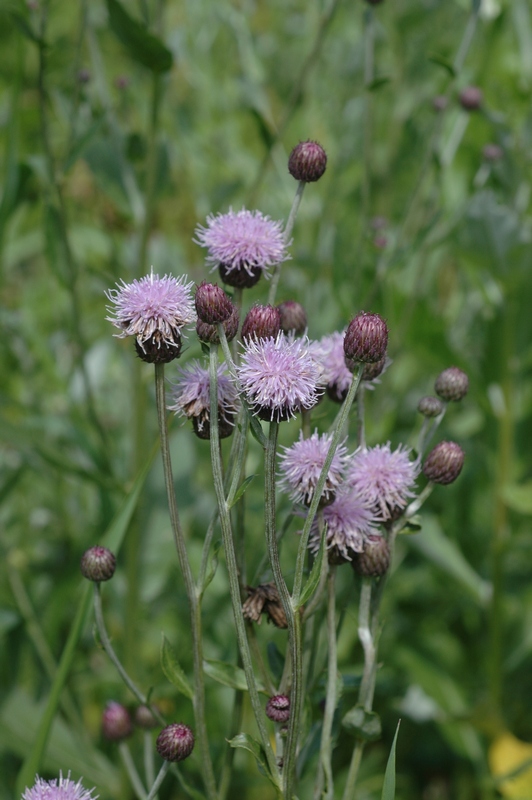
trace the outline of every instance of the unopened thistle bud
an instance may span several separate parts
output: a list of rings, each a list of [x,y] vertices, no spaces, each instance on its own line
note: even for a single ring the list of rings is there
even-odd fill
[[[385,321],[380,315],[361,311],[350,323],[347,329],[344,340],[344,352],[346,357],[350,362],[375,363],[380,361],[385,357],[388,340],[388,329]]]
[[[302,335],[305,331],[307,327],[307,316],[305,310],[301,304],[293,300],[289,300],[282,303],[277,306],[281,316],[281,330],[286,334],[292,333],[296,335]]]
[[[194,747],[195,740],[191,729],[186,725],[182,723],[174,723],[165,727],[159,735],[156,741],[156,748],[159,754],[165,761],[172,762],[178,762],[183,760],[190,756]]]
[[[269,305],[257,305],[251,307],[244,320],[241,332],[242,340],[276,338],[281,329],[281,315],[278,309]]]
[[[217,325],[205,323],[198,319],[196,326],[196,330],[198,337],[202,342],[220,344],[220,339]],[[230,317],[222,323],[226,336],[228,342],[235,338],[238,331],[239,321],[239,310],[235,307]]]
[[[207,324],[215,324],[224,322],[230,318],[233,313],[234,309],[232,301],[222,288],[215,284],[204,282],[198,286],[195,297],[195,305],[198,319]]]
[[[110,550],[102,546],[94,546],[86,551],[81,560],[80,566],[82,574],[87,579],[97,583],[109,580],[113,577],[116,566],[116,557]]]
[[[456,367],[450,367],[440,373],[435,382],[435,392],[444,400],[458,402],[467,394],[469,387],[469,381],[466,373]]]
[[[371,381],[380,376],[384,370],[387,365],[388,360],[386,356],[376,362],[372,363],[366,363],[364,367],[362,378],[365,381]]]
[[[150,730],[157,727],[158,723],[150,707],[146,705],[141,705],[136,708],[134,714],[134,722],[137,727],[146,730]]]
[[[288,169],[290,173],[296,180],[306,182],[314,182],[320,179],[326,170],[327,160],[327,156],[323,147],[314,141],[309,140],[304,142],[300,142],[291,152],[288,163]]]
[[[355,554],[351,563],[353,568],[359,575],[367,577],[379,577],[383,575],[388,571],[390,564],[390,549],[389,544],[385,537],[379,534],[369,534],[365,539],[363,552]]]
[[[104,711],[102,717],[102,732],[105,738],[111,741],[119,741],[124,739],[131,735],[133,728],[131,717],[127,709],[122,705],[116,702],[109,702]]]
[[[444,409],[444,405],[438,397],[430,396],[425,396],[419,400],[417,408],[420,413],[426,417],[431,418],[438,416]]]
[[[423,465],[423,473],[432,482],[444,485],[454,482],[459,475],[462,469],[465,455],[463,450],[457,443],[450,441],[443,441],[434,447],[427,457]]]
[[[470,86],[465,88],[460,92],[459,99],[460,104],[465,111],[475,111],[480,109],[483,99],[483,94],[480,88],[475,86]]]
[[[290,716],[290,700],[288,696],[284,695],[275,695],[270,698],[265,709],[266,714],[269,719],[277,723],[286,723]]]
[[[496,144],[490,143],[484,146],[482,152],[483,157],[486,161],[494,163],[502,159],[504,153],[502,148]]]

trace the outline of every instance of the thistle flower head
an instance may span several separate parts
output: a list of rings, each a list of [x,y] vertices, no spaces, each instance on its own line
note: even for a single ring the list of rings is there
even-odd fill
[[[233,286],[245,286],[250,284],[245,282],[246,277],[256,282],[268,268],[289,258],[284,240],[281,222],[273,220],[259,211],[242,210],[238,212],[229,211],[225,214],[210,215],[207,219],[207,226],[197,226],[195,242],[208,249],[207,262],[214,267],[220,266],[223,280]]]
[[[452,441],[441,441],[428,454],[423,465],[423,473],[429,480],[442,485],[447,485],[455,481],[461,472],[464,462],[465,454],[461,447],[456,443]]]
[[[195,305],[198,318],[203,322],[211,325],[226,321],[230,318],[234,311],[234,307],[231,300],[221,287],[216,284],[209,283],[204,281],[197,288],[195,298]]]
[[[55,779],[47,781],[37,776],[33,787],[26,789],[22,796],[22,800],[97,800],[98,796],[91,794],[95,789],[88,790],[84,789],[80,779],[77,783],[70,779],[70,771],[65,779],[61,772],[59,779]]]
[[[164,728],[159,735],[156,741],[156,748],[160,756],[166,761],[175,763],[186,759],[192,752],[195,743],[195,739],[192,730],[186,725],[182,723],[172,723]]]
[[[193,360],[184,367],[179,369],[179,378],[173,389],[173,405],[167,406],[169,410],[193,420],[195,430],[200,438],[209,438],[210,432],[210,384],[209,371],[201,366],[199,360]],[[221,438],[231,434],[234,424],[234,417],[238,410],[239,404],[237,390],[225,372],[225,363],[217,367],[218,383],[218,412]],[[205,436],[200,435],[205,432]]]
[[[391,519],[406,506],[409,497],[415,496],[412,489],[419,471],[418,463],[410,459],[410,450],[401,445],[393,452],[389,442],[384,445],[378,445],[372,448],[356,451],[347,469],[346,484],[354,488],[357,493],[374,511],[376,517],[382,520]]]
[[[291,446],[284,448],[284,453],[280,456],[281,488],[288,492],[294,502],[310,505],[323,466],[331,443],[331,436],[327,434],[319,435],[316,430],[309,438],[305,439],[301,433],[298,441]],[[347,450],[343,445],[339,445],[334,455],[327,477],[321,499],[322,505],[326,505],[333,501],[335,494],[342,481],[342,477],[347,459]]]
[[[363,311],[358,313],[350,323],[346,331],[344,339],[344,351],[349,367],[351,362],[373,363],[381,361],[386,355],[388,339],[388,329],[385,321],[380,315]]]
[[[305,309],[299,302],[292,300],[281,302],[277,307],[281,316],[281,328],[285,334],[293,333],[295,335],[301,335],[307,330],[307,315]]]
[[[327,547],[330,553],[339,554],[343,559],[350,561],[354,553],[363,551],[365,538],[369,535],[376,532],[374,525],[374,513],[365,500],[358,495],[356,491],[350,488],[344,488],[338,492],[333,503],[323,508],[323,515],[324,523],[327,527]],[[309,549],[315,553],[319,550],[320,536],[317,522],[313,522],[309,542]]]
[[[469,380],[467,374],[458,368],[453,366],[446,369],[439,374],[435,382],[435,390],[437,395],[446,401],[451,401],[458,402],[467,394],[469,387]]]
[[[290,716],[290,698],[286,695],[277,695],[270,697],[266,705],[265,712],[267,717],[271,720],[278,723],[283,723],[287,722]]]
[[[255,338],[259,339],[264,338],[276,337],[281,329],[281,317],[280,312],[277,308],[270,305],[257,305],[252,306],[246,316],[242,325],[241,336],[244,341],[251,338]]]
[[[355,555],[352,561],[352,566],[357,574],[367,577],[380,577],[388,571],[390,565],[391,557],[390,547],[388,541],[380,534],[370,534],[365,540],[363,552]]]
[[[426,417],[431,418],[436,417],[441,414],[445,407],[444,404],[440,398],[432,396],[425,396],[420,399],[417,407],[418,411]]]
[[[459,93],[459,102],[463,109],[467,111],[475,111],[480,109],[483,101],[483,94],[481,89],[476,86],[467,86]]]
[[[112,701],[107,704],[102,716],[102,732],[105,738],[111,741],[120,741],[130,736],[133,731],[133,725],[131,717],[128,710],[122,705],[116,702]]]
[[[201,342],[220,344],[220,338],[217,324],[210,324],[198,319],[196,325],[196,332]],[[237,307],[234,307],[231,316],[222,323],[223,328],[228,342],[235,338],[238,331],[239,323],[239,311]]]
[[[260,418],[275,421],[285,420],[294,416],[299,410],[311,408],[317,402],[318,394],[319,368],[309,351],[308,338],[292,339],[279,332],[278,337],[258,340],[248,340],[243,349],[241,363],[237,369],[238,378],[249,403]]]
[[[353,377],[351,372],[346,365],[343,342],[345,333],[339,332],[334,332],[316,341],[311,342],[311,352],[321,369],[320,384],[325,386],[329,397],[337,402],[343,402],[346,396]]]
[[[290,154],[288,164],[288,169],[290,173],[296,180],[304,182],[314,182],[320,179],[326,170],[327,160],[327,156],[323,147],[319,143],[309,140],[300,143],[294,147]]]
[[[83,576],[89,580],[97,583],[109,580],[113,577],[116,566],[116,557],[109,549],[98,545],[92,547],[85,552],[81,560],[80,567]]]
[[[166,275],[162,278],[152,273],[134,282],[117,284],[118,288],[107,290],[106,295],[112,305],[108,306],[109,315],[106,319],[122,332],[117,337],[135,336],[139,355],[145,354],[150,362],[169,361],[179,355],[181,342],[180,338],[182,329],[196,320],[196,316],[191,291],[192,283],[186,283],[186,276],[175,277]]]

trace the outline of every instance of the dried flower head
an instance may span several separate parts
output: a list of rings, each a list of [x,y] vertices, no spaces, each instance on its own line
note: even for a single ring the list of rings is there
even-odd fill
[[[277,306],[281,316],[281,329],[286,334],[303,335],[307,328],[307,315],[305,310],[301,304],[293,300],[289,300],[282,303]]]
[[[110,550],[102,546],[93,546],[86,551],[81,559],[80,568],[83,576],[89,580],[97,583],[109,580],[113,577],[116,566],[116,557]]]
[[[304,439],[301,431],[298,441],[289,447],[285,447],[280,459],[280,469],[281,475],[280,486],[283,490],[287,491],[294,502],[310,505],[323,466],[331,443],[331,435],[325,434],[319,435],[316,430],[309,438]],[[332,502],[341,483],[347,459],[347,449],[341,444],[335,452],[327,477],[320,501],[321,505],[327,505]]]
[[[270,697],[266,705],[265,712],[267,717],[271,720],[277,723],[286,723],[290,716],[290,698],[286,695],[281,694]]]
[[[401,445],[393,452],[389,442],[384,445],[378,445],[372,448],[358,450],[353,455],[347,469],[346,484],[353,487],[357,493],[374,512],[375,517],[384,521],[395,518],[405,507],[409,498],[414,496],[412,489],[419,471],[419,463],[410,459],[410,449]]]
[[[357,574],[367,577],[380,577],[388,571],[390,564],[391,557],[389,544],[386,538],[380,534],[371,534],[365,539],[363,552],[355,554],[352,561],[352,566]]]
[[[442,441],[433,448],[427,456],[423,465],[423,473],[429,480],[442,485],[446,485],[455,481],[459,475],[463,466],[465,455],[463,450],[457,443],[450,441]]]
[[[323,517],[324,523],[327,527],[327,547],[330,553],[334,558],[338,555],[349,562],[355,552],[362,552],[366,536],[375,532],[373,511],[364,500],[352,488],[342,488],[337,494],[334,502],[323,509]],[[316,520],[312,527],[309,542],[309,549],[315,553],[319,550],[320,536]]]
[[[210,384],[209,371],[201,366],[199,360],[193,360],[184,367],[179,369],[179,377],[177,382],[173,387],[173,403],[167,408],[178,414],[185,416],[193,421],[195,431],[200,438],[210,438]],[[234,425],[234,419],[239,407],[238,393],[234,385],[225,372],[225,364],[223,363],[217,367],[218,385],[218,414],[220,439],[231,435]]]
[[[326,170],[327,160],[327,156],[325,151],[321,145],[314,141],[309,140],[300,143],[294,147],[290,154],[288,164],[288,169],[290,173],[296,180],[306,182],[314,182],[320,179]]]
[[[120,741],[130,736],[133,730],[132,720],[128,710],[122,705],[116,702],[112,701],[107,704],[102,716],[102,732],[104,737],[111,741]]]
[[[243,341],[252,338],[258,339],[265,338],[276,337],[281,329],[281,317],[278,309],[269,305],[259,305],[257,304],[252,306],[245,318],[242,327],[241,334]]]
[[[444,400],[458,402],[467,394],[469,387],[469,380],[467,374],[458,368],[453,366],[446,369],[439,374],[435,383],[435,387],[436,394]]]
[[[243,349],[241,363],[237,368],[238,377],[249,404],[261,419],[280,421],[289,419],[302,409],[308,409],[316,404],[318,397],[319,370],[315,360],[310,356],[308,339],[291,339],[281,333],[274,339],[248,340]]]
[[[156,741],[156,748],[160,756],[166,761],[175,763],[186,759],[193,751],[195,740],[192,730],[186,725],[182,723],[173,723],[166,726],[159,735]]]
[[[22,800],[97,800],[98,796],[91,794],[95,789],[85,790],[81,783],[81,778],[77,783],[70,779],[70,771],[65,779],[60,771],[60,778],[48,781],[36,776],[34,787],[26,788],[22,796]]]
[[[167,275],[161,277],[152,273],[127,285],[124,281],[115,289],[107,290],[106,295],[112,305],[107,308],[110,314],[106,319],[122,331],[117,337],[135,336],[138,355],[150,363],[165,363],[172,360],[179,355],[181,347],[181,332],[184,327],[195,321],[196,317],[191,291],[192,283],[187,283],[185,275],[178,278]]]
[[[248,594],[248,598],[244,603],[242,607],[243,616],[248,620],[260,624],[261,620],[261,616],[264,612],[268,618],[268,622],[272,622],[277,627],[283,629],[287,629],[288,623],[275,583],[271,582],[266,584],[262,584],[254,588],[250,586],[245,587]]]
[[[222,280],[230,285],[241,288],[254,285],[268,268],[288,259],[281,222],[273,220],[259,211],[250,211],[243,209],[237,213],[230,210],[227,214],[210,215],[207,219],[207,226],[197,226],[195,242],[208,249],[207,262],[214,267],[219,266]]]

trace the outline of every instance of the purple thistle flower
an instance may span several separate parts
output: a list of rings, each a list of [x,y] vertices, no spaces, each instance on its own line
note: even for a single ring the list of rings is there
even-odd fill
[[[61,772],[59,779],[48,781],[36,776],[35,785],[31,788],[27,788],[22,796],[22,800],[97,800],[98,795],[92,795],[93,790],[86,790],[82,785],[80,780],[76,783],[70,779],[70,770],[68,776],[64,779]]]
[[[281,222],[273,220],[259,211],[249,211],[245,209],[234,213],[231,208],[227,214],[208,215],[206,227],[199,225],[196,229],[195,242],[208,249],[207,263],[215,267],[223,264],[226,277],[232,272],[244,270],[249,277],[253,277],[257,269],[261,272],[289,258],[284,240]]]
[[[315,405],[318,399],[319,368],[309,351],[308,338],[292,339],[280,332],[277,337],[257,340],[248,340],[243,349],[241,363],[237,368],[237,375],[248,402],[258,416],[262,419],[273,421],[287,420],[303,409],[309,409]]]
[[[331,436],[327,434],[319,435],[316,430],[310,438],[304,439],[301,431],[299,440],[290,447],[285,447],[280,459],[280,468],[282,477],[279,484],[282,489],[289,492],[291,499],[295,502],[310,505],[323,466],[330,446]],[[347,450],[343,445],[339,445],[334,455],[328,474],[320,502],[323,506],[331,503],[334,499],[336,492],[342,481],[342,477],[347,459]]]
[[[121,331],[117,338],[135,336],[140,353],[151,353],[153,348],[172,351],[179,356],[180,346],[180,337],[182,328],[197,320],[191,291],[192,283],[186,283],[186,276],[175,277],[166,275],[162,278],[152,273],[141,279],[128,283],[117,284],[118,289],[111,289],[106,292],[106,296],[113,305],[107,307],[110,314],[106,319]]]
[[[335,561],[339,555],[343,559],[350,561],[354,552],[363,552],[365,538],[376,531],[374,524],[374,513],[365,500],[358,495],[352,488],[348,488],[344,488],[339,491],[333,503],[323,508],[323,519],[326,526],[327,547]],[[314,554],[319,550],[320,542],[320,535],[316,519],[312,526],[309,541],[309,548]]]
[[[179,369],[180,377],[174,386],[173,397],[174,403],[167,408],[194,421],[195,430],[201,438],[209,438],[210,428],[209,422],[210,416],[210,386],[209,371],[203,368],[198,360],[193,360],[183,368]],[[225,373],[225,363],[217,367],[218,381],[218,405],[220,428],[220,435],[223,439],[223,432],[227,431],[226,436],[231,433],[234,425],[234,417],[239,407],[238,393],[233,383]],[[207,435],[201,436],[204,428]]]
[[[415,495],[412,489],[419,471],[419,463],[410,459],[410,449],[401,445],[392,453],[389,442],[384,445],[378,445],[372,448],[359,450],[354,453],[347,470],[346,483],[350,485],[368,505],[374,509],[374,513],[383,521],[395,518],[407,504],[409,498]]]
[[[345,399],[353,378],[352,372],[346,367],[343,343],[345,332],[335,332],[311,343],[311,353],[320,366],[321,373],[320,384],[326,387],[327,393],[331,399],[341,402]]]

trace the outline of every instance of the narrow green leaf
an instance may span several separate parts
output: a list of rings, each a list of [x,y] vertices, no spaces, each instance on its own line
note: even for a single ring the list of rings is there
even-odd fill
[[[377,77],[370,83],[366,87],[367,91],[373,92],[378,90],[383,87],[391,81],[391,77],[381,76],[382,77]]]
[[[193,699],[194,693],[187,677],[180,665],[174,649],[164,634],[163,635],[161,649],[161,666],[164,674],[171,683],[185,696],[191,700]]]
[[[237,666],[229,663],[216,660],[204,659],[204,672],[210,677],[220,683],[231,688],[241,691],[247,691],[248,688],[245,676],[244,670]],[[266,693],[265,687],[257,681],[257,688],[259,692]]]
[[[274,678],[275,682],[280,683],[284,668],[285,662],[285,658],[280,651],[274,641],[269,641],[267,647],[267,656],[270,669]]]
[[[68,286],[69,280],[68,256],[66,251],[61,219],[58,209],[50,203],[46,203],[44,207],[43,216],[43,220],[45,239],[45,248],[48,261],[51,269],[60,283],[64,286]]]
[[[265,449],[266,443],[266,438],[259,422],[255,416],[250,415],[249,419],[250,425],[250,431],[253,436],[260,445]]]
[[[442,67],[451,77],[454,77],[456,73],[454,66],[448,60],[441,56],[436,54],[429,56],[429,61],[437,65]]]
[[[358,738],[369,742],[378,740],[381,735],[381,725],[380,718],[375,712],[367,711],[361,706],[357,705],[347,712],[342,721],[342,726],[350,733],[354,735]]]
[[[326,569],[328,564],[327,559],[324,558],[324,554],[326,550],[326,528],[324,528],[319,550],[311,570],[309,577],[302,590],[298,606],[300,608],[311,598],[319,584],[322,574],[322,569]]]
[[[216,573],[218,566],[219,562],[218,558],[218,554],[222,543],[221,540],[217,540],[214,544],[210,558],[208,571],[205,577],[201,591],[202,596],[206,589],[212,581]]]
[[[132,58],[155,73],[164,73],[171,69],[173,62],[173,57],[170,50],[142,24],[133,18],[129,14],[118,0],[107,0],[110,28],[125,47]]]
[[[233,507],[243,495],[253,480],[256,476],[256,473],[247,477],[240,486],[237,491],[229,508]]]
[[[270,772],[264,751],[260,743],[247,734],[241,733],[234,737],[228,741],[229,745],[233,748],[240,748],[249,751],[255,758],[259,771],[269,779],[276,788],[278,788],[274,779]]]
[[[399,721],[396,730],[388,760],[384,778],[381,800],[395,800],[395,760],[396,746],[401,719]]]

